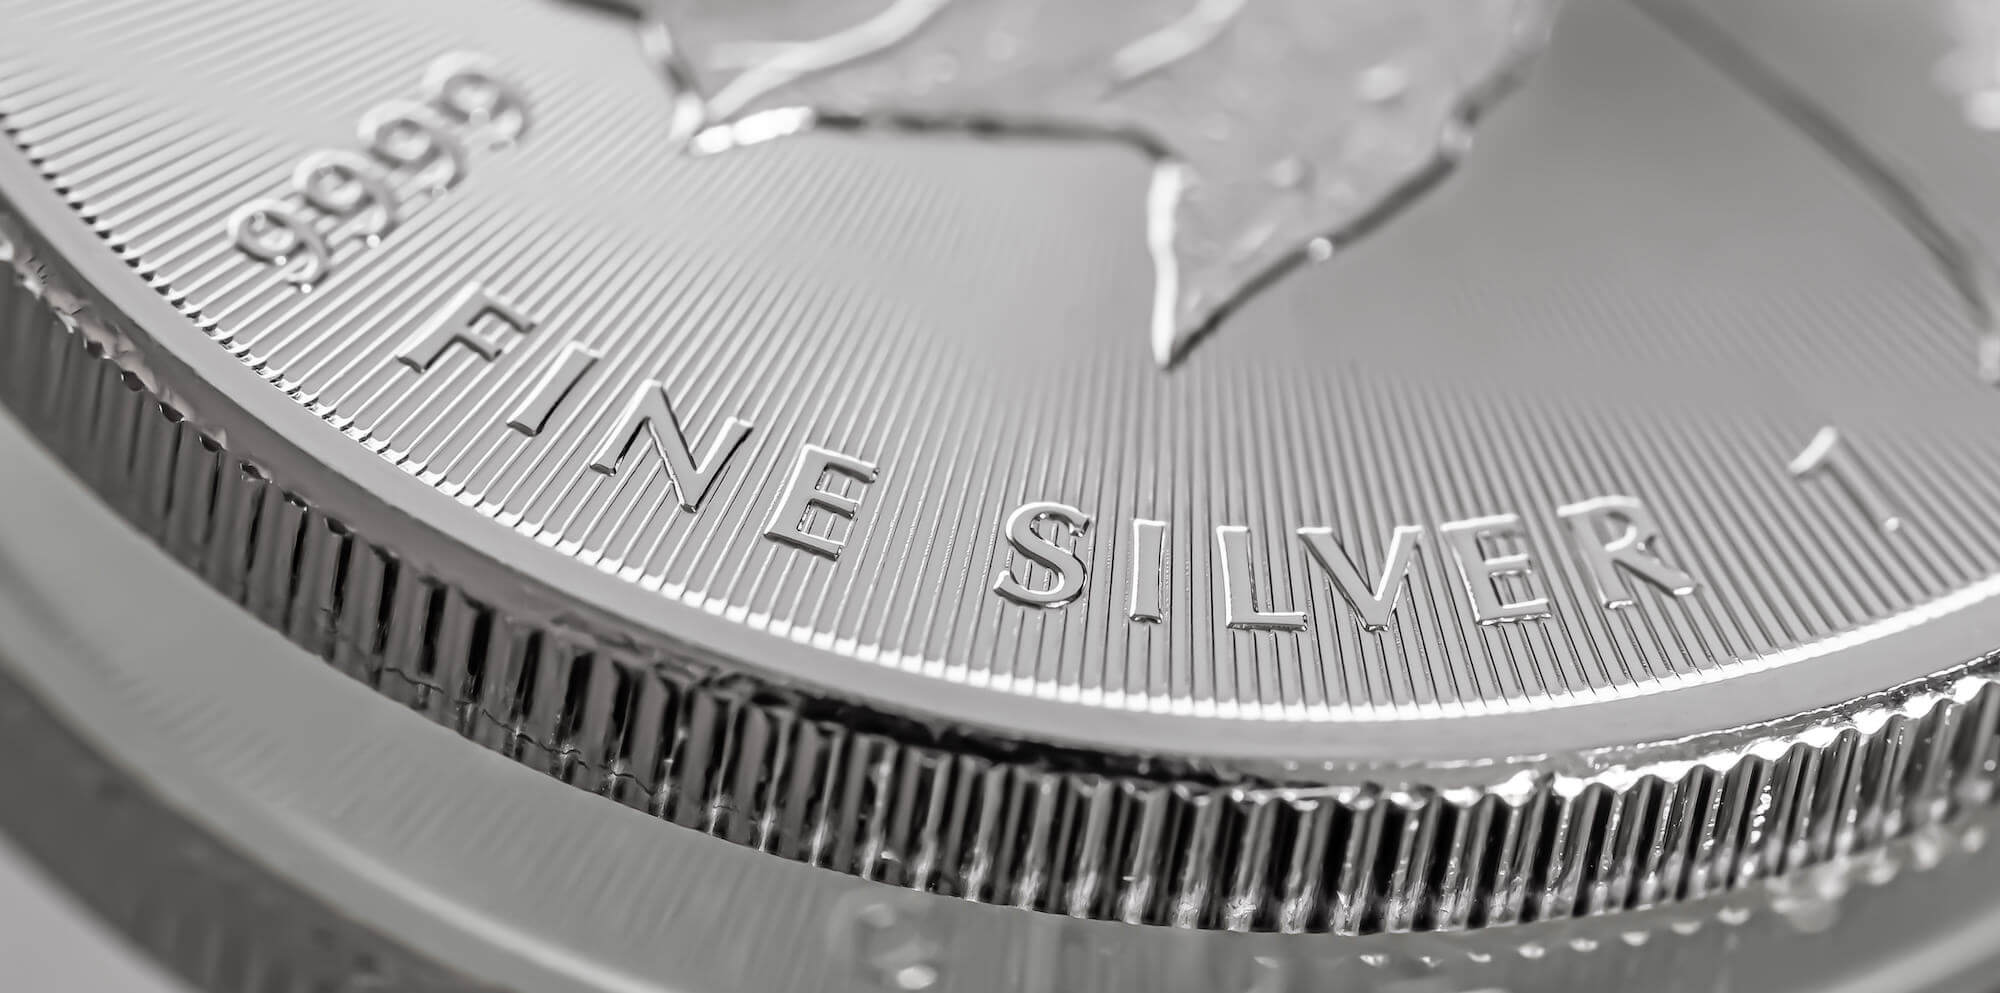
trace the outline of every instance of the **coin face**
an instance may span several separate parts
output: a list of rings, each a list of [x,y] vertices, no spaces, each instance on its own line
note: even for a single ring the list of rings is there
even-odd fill
[[[169,28],[211,26],[203,5],[144,4],[145,33],[113,15],[23,10],[35,50],[10,53],[10,127],[83,213],[226,351],[365,447],[496,522],[478,541],[536,541],[656,595],[662,621],[684,606],[868,665],[1088,707],[1302,724],[1560,707],[1793,663],[1985,596],[2000,546],[1976,499],[2000,484],[1972,320],[1927,253],[1836,162],[1661,28],[1633,12],[1579,15],[1472,167],[1372,240],[1275,280],[1169,371],[1148,351],[1153,275],[1145,241],[1150,162],[1112,139],[885,133],[801,135],[707,156],[674,146],[668,98],[620,23],[551,5],[396,17],[401,47],[445,52],[490,38],[479,58],[409,54],[395,73],[363,11],[244,14],[250,52],[160,49]],[[256,17],[302,22],[320,50],[361,55],[311,70],[257,29]],[[92,89],[88,65],[109,58],[158,75]],[[1398,53],[1348,60],[1350,93]],[[66,126],[102,100],[95,130]]]
[[[65,262],[89,285],[145,282],[156,316],[71,308],[71,323],[211,445],[255,466],[336,542],[331,558],[249,505],[236,551],[302,638],[402,695],[442,694],[441,721],[506,725],[495,747],[577,751],[576,727],[597,728],[604,780],[635,774],[668,807],[634,727],[688,705],[631,673],[683,663],[732,692],[808,698],[905,739],[1102,756],[1120,774],[1159,763],[1295,786],[1353,785],[1355,768],[1435,764],[1425,787],[1552,754],[1594,771],[1599,750],[1738,732],[1958,673],[2000,644],[2000,441],[1987,255],[2000,221],[1987,183],[2000,143],[1955,124],[1951,153],[1898,161],[1907,105],[1981,121],[1991,84],[1932,20],[1884,36],[1936,55],[1892,84],[1797,55],[1864,21],[1835,20],[1758,50],[1752,15],[1659,1],[1627,4],[1136,3],[1090,15],[1027,0],[595,7],[546,0],[314,3],[8,3],[0,49],[0,123],[91,253]],[[1207,909],[1133,912],[1093,895],[1089,914],[1228,924]],[[16,260],[82,241],[16,222]],[[204,509],[193,542],[223,541],[231,511]],[[1808,24],[1804,4],[1773,4],[1772,24]],[[1392,929],[1381,917],[1287,928]],[[710,733],[682,712],[668,745]]]

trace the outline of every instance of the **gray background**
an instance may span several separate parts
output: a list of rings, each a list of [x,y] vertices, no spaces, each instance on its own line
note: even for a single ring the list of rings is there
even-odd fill
[[[28,859],[0,835],[0,988],[12,993],[187,993],[187,987],[167,976],[46,879]]]

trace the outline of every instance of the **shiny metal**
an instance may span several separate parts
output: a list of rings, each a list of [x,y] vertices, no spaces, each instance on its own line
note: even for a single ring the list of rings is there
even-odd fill
[[[207,587],[182,581],[183,570],[96,501],[75,499],[78,484],[8,414],[0,413],[0,464],[8,465],[12,512],[0,519],[0,789],[38,801],[0,806],[0,825],[96,908],[200,989],[248,993],[321,986],[416,991],[871,993],[1057,993],[1252,993],[1333,988],[1391,991],[1604,990],[1987,993],[2000,862],[1990,857],[1996,818],[1991,808],[1808,874],[1651,909],[1445,934],[1340,936],[1135,927],[932,896],[795,865],[740,845],[676,829],[468,745],[324,665]],[[101,624],[106,604],[118,606],[120,624]]]
[[[857,989],[1007,988],[981,961],[1046,961],[1048,987],[1278,989],[1338,980],[1454,991],[1590,976],[1593,949],[1640,963],[1677,926],[1773,912],[1786,921],[1682,988],[1801,988],[1822,939],[1897,961],[1988,912],[1979,901],[1854,895],[1873,866],[1955,860],[1961,882],[1995,873],[1982,847],[2000,761],[2000,464],[1989,244],[2000,240],[2000,141],[1985,132],[1980,11],[1942,0],[1889,14],[1867,3],[1493,0],[1475,5],[1237,0],[1079,8],[1024,0],[592,5],[547,0],[0,2],[0,407],[169,557],[141,571],[203,582],[202,637],[250,640],[257,677],[171,651],[154,677],[340,752],[343,727],[396,738],[406,795],[537,769],[491,896],[521,947],[455,915],[487,898],[398,858],[384,835],[344,842],[416,917],[364,937],[412,964],[503,983],[521,955],[585,988],[779,989],[852,964]],[[214,760],[199,736],[121,737],[120,678],[48,671],[63,654],[0,641],[23,721],[82,736],[62,761],[128,763],[136,746]],[[168,798],[187,831],[268,869],[359,825],[304,812],[257,840]],[[782,982],[726,940],[759,913],[795,915],[834,936]],[[368,920],[345,867],[241,874],[298,897],[297,920]],[[710,858],[740,880],[713,919],[591,891],[695,885]],[[729,963],[687,981],[643,947],[669,919]],[[23,439],[13,510],[78,502]],[[256,792],[232,770],[188,776],[126,768],[136,789]],[[1873,936],[1796,922],[1896,909],[1905,925]],[[14,610],[34,617],[48,565],[25,549]],[[459,785],[442,817],[517,817]],[[75,651],[125,664],[114,632],[77,631]],[[539,894],[590,908],[560,925],[523,906]],[[78,507],[46,527],[119,530]]]
[[[1064,5],[1043,0],[920,0],[757,4],[724,11],[686,0],[636,0],[671,94],[697,109],[674,115],[676,134],[696,151],[734,149],[818,127],[960,132],[1121,143],[1152,159],[1146,235],[1156,270],[1150,341],[1159,364],[1169,365],[1258,284],[1303,258],[1310,242],[1350,242],[1413,203],[1446,175],[1470,141],[1469,126],[1509,87],[1545,40],[1552,0],[1328,3],[1324,0],[1144,0],[1122,3],[1080,18]]]

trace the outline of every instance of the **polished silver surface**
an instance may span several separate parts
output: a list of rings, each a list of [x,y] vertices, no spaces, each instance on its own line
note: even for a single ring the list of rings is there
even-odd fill
[[[794,3],[720,8],[696,2],[632,2],[675,105],[675,138],[701,154],[831,127],[910,132],[943,131],[1126,144],[1152,160],[1145,232],[1155,271],[1150,334],[1156,360],[1168,366],[1259,283],[1309,253],[1324,255],[1385,222],[1443,178],[1470,143],[1470,126],[1519,76],[1544,41],[1552,0],[1428,3],[1157,0],[1109,5],[1083,16],[1061,4],[1015,0],[867,0],[842,4]]]
[[[174,560],[305,651],[477,744],[661,820],[660,837],[712,834],[788,873],[797,861],[931,896],[1177,932],[1485,932],[1759,892],[1987,816],[2000,749],[1999,345],[1991,295],[2000,222],[1992,15],[1980,4],[1490,0],[1475,4],[1210,0],[1080,8],[1021,0],[590,4],[553,1],[0,3],[1,404]]]
[[[569,993],[1019,993],[1288,993],[1331,988],[1407,993],[1531,993],[1615,989],[1637,993],[1986,993],[1992,973],[1995,811],[1987,810],[1799,876],[1660,908],[1451,934],[1250,934],[1129,926],[943,898],[801,867],[594,799],[410,717],[314,660],[210,589],[181,581],[182,568],[118,523],[2,412],[0,456],[11,467],[17,511],[0,520],[0,785],[36,803],[0,805],[0,825],[100,912],[201,989],[240,993],[304,989]]]
[[[1628,5],[1580,5],[1458,176],[1378,237],[1252,294],[1215,345],[1167,374],[1147,360],[1146,160],[1113,142],[884,134],[805,136],[699,157],[673,144],[670,108],[625,23],[546,3],[472,17],[442,7],[308,14],[268,6],[213,28],[211,7],[145,4],[143,33],[108,9],[34,5],[12,17],[35,43],[9,56],[8,127],[75,208],[210,338],[354,440],[505,527],[646,592],[643,623],[694,609],[829,655],[821,674],[868,666],[1084,707],[1298,725],[1547,710],[1703,683],[1818,656],[1914,613],[1985,598],[1997,555],[1978,498],[1993,486],[1973,323],[1925,250],[1842,166],[1674,35]],[[1082,545],[1055,538],[1085,569],[1088,595],[1064,612],[1007,611],[983,580],[1014,561],[998,525],[1024,503],[1073,505],[1100,525]],[[1661,526],[1650,560],[1692,579],[1670,589],[1644,580],[1631,610],[1604,610],[1564,507],[1605,497],[1630,499]],[[836,559],[804,559],[760,528],[808,444],[880,467],[876,482],[829,481],[860,504]],[[1390,635],[1364,634],[1295,532],[1323,526],[1353,559],[1377,561],[1398,526],[1427,532]],[[360,123],[409,102],[426,166],[375,166],[397,202],[385,203],[317,151],[381,129]],[[1134,517],[1167,521],[1162,623],[1136,626],[1118,615],[1131,583],[1119,545]],[[1310,617],[1295,639],[1231,634],[1225,565],[1255,577],[1257,608]],[[254,221],[255,251],[225,235],[242,205],[273,202],[311,234],[280,266],[271,262],[278,212]],[[342,56],[285,86],[288,51],[262,43],[261,17]],[[1487,553],[1451,536],[1489,518],[1514,520],[1478,540],[1519,544],[1518,589],[1493,586]],[[1829,425],[1842,445],[1819,474],[1787,471]],[[475,95],[439,88],[461,62],[498,81]],[[452,102],[506,101],[493,122],[458,122]],[[299,190],[340,181],[341,224]],[[1886,534],[1873,504],[1907,505],[1908,533]],[[506,430],[520,406],[550,408],[545,428]],[[401,47],[369,43],[384,18],[410,37]],[[87,70],[107,58],[126,67],[114,85]],[[420,44],[482,57],[400,53]],[[1216,533],[1243,527],[1238,555]]]

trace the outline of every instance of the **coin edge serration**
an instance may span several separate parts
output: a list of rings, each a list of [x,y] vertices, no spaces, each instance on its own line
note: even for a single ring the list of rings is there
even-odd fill
[[[338,669],[475,742],[557,778],[683,826],[790,859],[921,891],[1088,918],[1192,928],[1350,934],[1453,930],[1634,909],[1700,897],[1857,852],[1993,798],[2000,704],[1992,656],[1782,728],[1752,729],[1584,764],[1584,774],[1496,765],[1484,785],[1437,788],[1403,767],[1339,783],[1247,776],[1168,756],[1083,756],[818,699],[658,645],[636,645],[588,629],[523,622],[478,596],[469,577],[430,575],[294,492],[171,406],[172,392],[137,363],[127,335],[88,297],[86,284],[34,254],[26,227],[0,224],[0,256],[12,263],[0,291],[0,394],[45,443],[135,525],[206,582]]]

